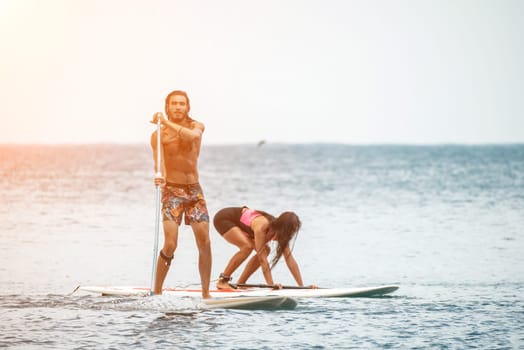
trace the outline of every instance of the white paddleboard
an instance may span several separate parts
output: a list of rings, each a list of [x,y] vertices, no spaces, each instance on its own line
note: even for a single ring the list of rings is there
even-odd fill
[[[264,288],[254,288],[223,290],[211,290],[209,294],[214,298],[253,296],[278,296],[292,298],[321,298],[344,297],[377,297],[392,293],[398,289],[399,285],[382,285],[380,286],[353,288],[330,288],[308,289],[286,289],[276,290]],[[81,286],[77,290],[105,295],[118,296],[149,295],[149,288],[126,286]],[[200,297],[202,293],[200,289],[165,288],[162,294],[183,297]]]
[[[297,306],[297,302],[291,298],[283,296],[242,296],[238,297],[226,297],[207,299],[202,299],[202,303],[207,307],[212,309],[221,308],[231,309],[258,310],[263,309],[263,310],[286,309],[293,309]]]
[[[202,304],[207,308],[214,309],[220,308],[227,309],[264,310],[284,309],[289,310],[296,308],[297,304],[296,300],[288,296],[270,295],[252,295],[254,294],[232,295],[229,293],[212,293],[212,299],[201,299]],[[104,296],[146,296],[150,294],[148,288],[126,287],[88,286],[86,287],[78,287],[76,290],[100,294]],[[165,288],[162,294],[177,297],[184,297],[201,298],[201,290],[187,290],[183,293],[174,293]]]

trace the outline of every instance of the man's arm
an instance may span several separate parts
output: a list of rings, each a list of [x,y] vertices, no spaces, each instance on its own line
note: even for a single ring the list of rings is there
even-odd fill
[[[152,133],[150,142],[153,152],[154,163],[155,179],[155,185],[159,185],[163,184],[166,172],[164,159],[163,152],[163,148],[158,149],[157,144],[157,131]],[[160,164],[158,164],[158,152],[160,152]],[[157,176],[160,175],[160,177]]]
[[[175,131],[176,131],[179,136],[183,139],[189,141],[194,141],[202,138],[202,135],[205,128],[203,124],[199,122],[193,121],[191,126],[184,126],[181,124],[174,122],[170,120],[164,119],[163,124]]]
[[[193,120],[191,120],[190,125],[183,125],[180,123],[172,121],[165,117],[161,112],[158,112],[153,115],[152,123],[156,124],[158,119],[160,119],[162,124],[177,132],[181,137],[189,141],[193,141],[196,139],[201,139],[203,133],[205,129],[205,127],[203,123]]]

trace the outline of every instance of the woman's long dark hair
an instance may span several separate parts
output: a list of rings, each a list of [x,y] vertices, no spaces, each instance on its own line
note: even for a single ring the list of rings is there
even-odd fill
[[[271,269],[275,266],[280,259],[282,255],[284,250],[296,236],[301,226],[301,222],[298,216],[293,212],[288,211],[282,213],[279,217],[269,223],[269,231],[275,234],[275,238],[277,243],[276,251],[271,263]]]

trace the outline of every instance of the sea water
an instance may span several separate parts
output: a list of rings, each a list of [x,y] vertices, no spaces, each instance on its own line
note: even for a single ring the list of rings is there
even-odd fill
[[[285,210],[294,210],[303,222],[293,250],[305,283],[328,287],[356,287],[398,283],[401,289],[384,298],[303,299],[294,310],[267,311],[203,310],[194,299],[175,299],[167,296],[124,298],[105,297],[72,291],[79,285],[129,285],[150,287],[155,233],[155,191],[152,153],[147,145],[0,145],[0,347],[27,349],[347,349],[377,348],[418,349],[524,349],[524,145],[357,146],[332,144],[268,144],[260,145],[203,146],[200,159],[200,178],[211,216],[223,207],[247,205],[276,215]],[[171,287],[198,286],[197,250],[191,229],[181,228],[179,244],[165,285]],[[216,279],[235,250],[212,227],[210,233],[213,255],[212,279]],[[283,261],[273,271],[275,282],[295,284]],[[249,282],[264,283],[262,275],[258,271]]]

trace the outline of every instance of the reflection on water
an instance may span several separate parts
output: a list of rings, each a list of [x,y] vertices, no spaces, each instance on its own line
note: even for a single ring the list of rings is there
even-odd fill
[[[0,346],[41,349],[72,348],[200,349],[207,348],[244,349],[451,348],[518,348],[524,346],[522,320],[524,305],[523,257],[524,243],[524,146],[424,146],[266,145],[257,149],[256,145],[203,147],[200,163],[201,181],[212,216],[220,207],[243,204],[275,213],[292,209],[301,215],[303,227],[293,248],[306,284],[314,283],[326,287],[357,286],[397,283],[402,287],[389,298],[300,300],[295,311],[204,310],[198,300],[163,297],[114,298],[72,293],[76,285],[128,285],[149,286],[154,229],[154,196],[152,155],[147,145],[35,146],[0,146],[0,327]],[[197,252],[192,232],[184,226],[166,286],[198,286]],[[213,278],[221,271],[234,251],[212,228]],[[294,284],[283,262],[274,269],[275,279],[285,284]],[[264,280],[257,272],[252,281]]]

